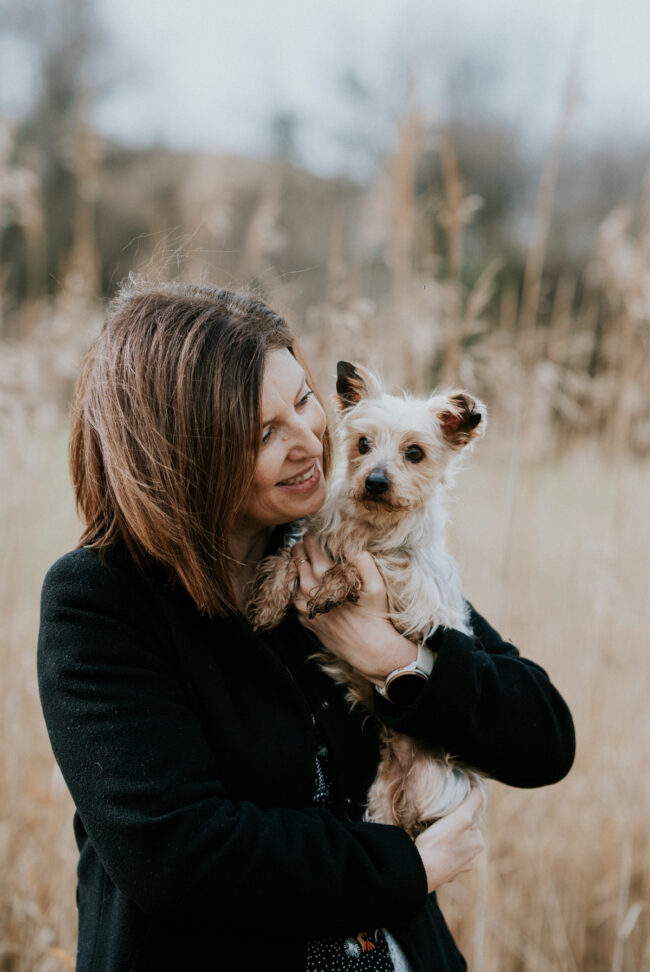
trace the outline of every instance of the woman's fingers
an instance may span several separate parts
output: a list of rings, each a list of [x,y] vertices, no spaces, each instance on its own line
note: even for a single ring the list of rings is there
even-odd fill
[[[333,566],[333,562],[324,552],[317,538],[309,534],[293,546],[291,554],[298,565],[301,597],[297,598],[294,603],[300,613],[306,613],[306,601],[315,591],[319,587],[322,577],[329,568]]]
[[[482,789],[477,786],[472,786],[469,794],[465,800],[454,810],[449,813],[442,821],[446,821],[448,826],[455,831],[459,832],[477,827],[476,819],[484,803],[485,797]]]
[[[362,583],[362,589],[367,595],[371,596],[385,593],[385,585],[382,577],[377,567],[374,557],[365,550],[352,559],[352,563],[357,567]]]
[[[314,573],[311,562],[308,556],[305,546],[302,541],[295,544],[291,552],[293,558],[297,563],[299,576],[301,597],[295,599],[294,603],[298,611],[303,614],[306,610],[306,600],[318,586],[318,581]]]
[[[473,787],[468,797],[460,806],[445,817],[433,824],[416,839],[416,846],[420,852],[427,875],[430,891],[435,890],[443,884],[453,880],[459,874],[472,869],[476,857],[484,848],[484,839],[475,821],[476,815],[485,801],[481,788]]]
[[[323,550],[316,536],[310,534],[306,534],[302,543],[303,547],[310,562],[313,573],[317,580],[320,580],[324,573],[332,567],[334,562]]]
[[[467,798],[461,806],[466,810],[472,822],[481,809],[485,801],[484,791],[479,786],[473,786]]]
[[[334,564],[333,560],[324,552],[317,537],[311,534],[306,534],[302,540],[295,544],[292,550],[292,556],[298,561],[301,579],[310,579],[312,575],[316,583],[320,583],[323,576]],[[362,590],[369,596],[385,594],[385,585],[374,559],[370,553],[363,551],[351,560],[357,568],[362,582]],[[306,560],[311,570],[303,569]]]

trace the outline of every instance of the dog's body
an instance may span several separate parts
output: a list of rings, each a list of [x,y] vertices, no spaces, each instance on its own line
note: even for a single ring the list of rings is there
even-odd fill
[[[359,596],[362,581],[350,560],[363,550],[372,553],[387,588],[390,620],[400,633],[420,645],[440,626],[471,633],[457,565],[446,549],[444,496],[460,452],[485,430],[485,407],[462,391],[423,400],[384,395],[375,378],[359,366],[339,362],[337,383],[338,437],[343,454],[331,480],[325,505],[307,524],[333,562],[308,604],[313,616]],[[377,776],[368,794],[367,820],[400,825],[415,838],[422,829],[460,804],[481,778],[441,751],[382,726],[382,756]],[[298,566],[288,549],[261,562],[248,615],[256,628],[272,628],[279,623],[298,592]],[[348,699],[372,712],[373,684],[346,663],[324,650],[316,656],[329,675],[348,687]]]

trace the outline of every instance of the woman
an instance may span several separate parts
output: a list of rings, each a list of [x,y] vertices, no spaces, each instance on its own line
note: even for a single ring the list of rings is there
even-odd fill
[[[475,791],[459,809],[412,841],[397,827],[362,823],[364,799],[379,760],[375,724],[349,709],[338,687],[309,659],[316,638],[380,685],[388,673],[413,661],[416,649],[387,622],[384,585],[368,554],[358,561],[365,585],[362,598],[308,622],[303,599],[329,564],[314,539],[296,546],[303,588],[294,613],[268,638],[254,634],[242,615],[247,586],[262,555],[278,546],[292,521],[315,512],[323,503],[330,448],[325,416],[285,321],[257,301],[212,288],[176,284],[158,287],[131,286],[114,303],[103,331],[88,355],[77,391],[71,442],[71,464],[77,504],[86,525],[78,547],[54,564],[44,582],[38,662],[41,698],[53,749],[76,805],[79,925],[78,970],[281,970],[285,972],[325,972],[329,969],[457,970],[465,967],[435,902],[435,889],[470,867],[482,843],[473,819],[482,799]],[[376,695],[376,715],[395,729],[435,742],[503,782],[525,787],[553,783],[567,772],[574,756],[573,728],[569,711],[541,668],[525,660],[472,609],[473,639],[448,629],[435,634],[436,663],[417,700],[403,709]]]

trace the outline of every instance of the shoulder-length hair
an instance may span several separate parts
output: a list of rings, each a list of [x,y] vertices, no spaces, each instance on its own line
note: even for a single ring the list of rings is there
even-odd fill
[[[287,348],[305,368],[311,388],[315,388],[286,321],[256,299],[209,286],[178,283],[151,285],[131,281],[111,304],[104,328],[86,356],[75,394],[71,428],[70,463],[77,508],[86,525],[78,545],[104,549],[123,541],[140,567],[152,559],[167,567],[203,612],[218,617],[237,609],[230,576],[229,539],[239,507],[251,486],[262,432],[260,399],[265,361],[268,351]],[[323,471],[327,474],[332,444],[325,432]]]

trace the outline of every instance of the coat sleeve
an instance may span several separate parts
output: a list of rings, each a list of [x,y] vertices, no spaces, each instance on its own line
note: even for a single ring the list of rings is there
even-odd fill
[[[504,640],[470,604],[471,623],[474,634],[471,638],[453,629],[438,629],[429,644],[437,654],[433,671],[417,700],[406,708],[399,708],[375,693],[375,710],[380,719],[389,727],[438,746],[489,776],[512,786],[535,787],[557,782],[568,773],[575,755],[575,739],[573,723],[568,707],[541,667],[522,657],[512,644]]]
[[[177,921],[184,919],[283,934],[331,934],[405,920],[415,915],[426,902],[427,882],[420,856],[406,834],[396,827],[342,821],[322,808],[262,810],[249,802],[231,800],[220,781],[214,757],[171,662],[161,648],[166,634],[155,606],[139,595],[132,579],[104,566],[92,551],[76,551],[54,564],[44,581],[38,653],[39,690],[51,744],[87,834],[112,882],[131,900],[150,916]]]

